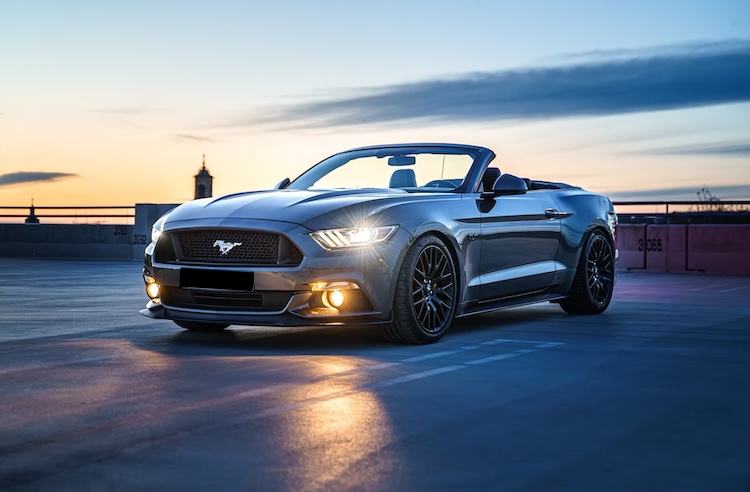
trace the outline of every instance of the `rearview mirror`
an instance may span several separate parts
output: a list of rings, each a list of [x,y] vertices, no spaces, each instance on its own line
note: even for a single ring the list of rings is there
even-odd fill
[[[388,162],[388,166],[408,166],[413,165],[417,162],[415,156],[399,155],[389,157]]]
[[[291,183],[290,179],[286,176],[285,178],[276,184],[273,189],[275,190],[279,190],[284,189]]]

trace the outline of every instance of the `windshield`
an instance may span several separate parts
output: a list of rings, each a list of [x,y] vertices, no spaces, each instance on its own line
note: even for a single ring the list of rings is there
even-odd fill
[[[312,190],[373,188],[389,188],[403,190],[409,192],[452,191],[462,184],[475,160],[475,156],[462,149],[438,148],[417,148],[396,147],[381,149],[370,149],[346,152],[332,156],[313,167],[292,182],[286,189]]]

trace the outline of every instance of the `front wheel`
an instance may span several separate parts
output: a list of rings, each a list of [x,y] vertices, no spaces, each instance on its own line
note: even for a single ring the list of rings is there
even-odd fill
[[[612,298],[615,269],[613,249],[611,243],[602,231],[594,230],[589,236],[585,243],[569,295],[571,296],[559,302],[562,309],[570,314],[599,314],[606,310]]]
[[[456,270],[449,250],[440,238],[432,235],[427,235],[420,238],[407,253],[398,276],[393,305],[393,322],[386,327],[386,333],[391,340],[402,343],[421,344],[433,343],[439,340],[449,328],[456,310],[458,289]]]
[[[204,332],[217,332],[222,331],[227,328],[230,324],[218,323],[211,323],[188,321],[177,320],[173,320],[175,324],[183,328],[191,331]]]

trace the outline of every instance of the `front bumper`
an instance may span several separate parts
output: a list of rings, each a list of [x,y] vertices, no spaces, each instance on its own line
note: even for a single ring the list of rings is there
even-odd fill
[[[140,310],[141,314],[153,319],[160,319],[190,321],[213,323],[223,323],[237,325],[270,326],[288,327],[305,326],[370,325],[385,324],[390,322],[390,316],[383,318],[382,313],[365,314],[354,316],[334,316],[311,318],[298,316],[288,312],[273,315],[265,314],[250,314],[241,312],[231,313],[206,310],[190,310],[179,308],[169,308],[159,304]]]
[[[284,222],[243,220],[201,221],[184,221],[168,230],[209,228],[246,229],[278,233],[286,236],[303,254],[303,260],[296,266],[274,266],[252,267],[216,264],[154,261],[154,243],[145,248],[144,277],[151,277],[163,292],[180,293],[151,300],[141,314],[156,319],[247,325],[292,326],[361,325],[386,323],[390,321],[396,278],[401,259],[411,239],[410,235],[400,228],[385,244],[334,251],[325,251],[309,235],[310,231],[302,226]],[[183,269],[190,269],[192,278],[204,271],[219,272],[235,272],[252,275],[253,285],[250,291],[218,288],[213,284],[210,289],[184,285]],[[356,288],[345,291],[349,301],[338,309],[321,301],[322,291],[317,291],[315,286],[323,283],[344,283]],[[192,299],[231,298],[231,305],[213,306]]]

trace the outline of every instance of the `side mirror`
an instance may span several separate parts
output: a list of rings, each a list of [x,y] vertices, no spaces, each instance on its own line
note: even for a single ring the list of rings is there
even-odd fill
[[[525,180],[516,176],[509,174],[502,174],[495,182],[491,193],[493,196],[512,195],[525,194],[529,190]]]
[[[273,189],[275,190],[279,190],[284,189],[291,183],[290,178],[286,177],[275,185]]]

